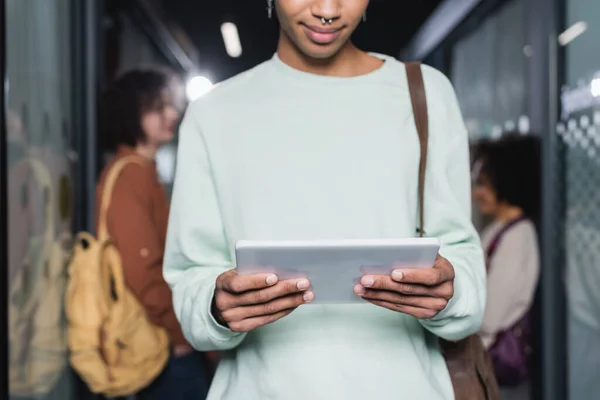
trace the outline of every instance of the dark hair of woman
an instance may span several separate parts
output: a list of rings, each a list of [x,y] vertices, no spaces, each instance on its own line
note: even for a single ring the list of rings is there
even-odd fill
[[[497,200],[522,209],[524,214],[536,222],[539,216],[540,192],[540,147],[539,138],[533,135],[524,136],[518,133],[511,132],[504,135],[501,139],[493,141],[489,140],[482,141],[475,146],[474,153],[474,161],[480,163],[479,173],[485,176],[489,181],[495,193]]]
[[[100,139],[102,145],[106,150],[113,151],[120,145],[126,145],[134,147],[139,143],[144,141],[145,136],[140,123],[142,115],[146,112],[162,109],[164,105],[162,93],[168,87],[168,76],[160,71],[148,70],[133,70],[124,74],[113,83],[104,94],[102,101],[102,109],[100,123]]]

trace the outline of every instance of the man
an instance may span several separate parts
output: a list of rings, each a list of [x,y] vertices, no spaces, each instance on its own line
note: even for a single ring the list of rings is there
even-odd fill
[[[390,57],[361,52],[349,40],[366,11],[368,0],[277,0],[275,6],[282,29],[277,52],[272,59],[228,81],[189,107],[181,128],[179,157],[170,217],[164,274],[173,290],[175,308],[187,339],[199,350],[222,350],[223,357],[209,394],[209,399],[329,399],[453,399],[453,391],[445,362],[436,345],[435,336],[455,341],[479,330],[485,299],[485,273],[481,247],[470,219],[470,183],[467,135],[452,87],[444,76],[430,68],[423,68],[429,100],[430,138],[426,188],[426,234],[441,239],[441,256],[432,269],[396,271],[392,276],[365,276],[353,291],[366,300],[364,305],[305,305],[314,299],[307,280],[278,281],[275,275],[239,276],[234,269],[234,242],[239,239],[276,240],[382,238],[414,236],[416,227],[419,147],[403,64]]]

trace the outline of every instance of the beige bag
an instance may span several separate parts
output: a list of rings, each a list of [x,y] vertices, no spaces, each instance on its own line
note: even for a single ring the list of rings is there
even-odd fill
[[[138,162],[136,156],[128,156],[116,162],[107,175],[104,191],[102,196],[97,239],[88,233],[78,233],[69,270],[69,281],[66,295],[70,356],[70,363],[93,392],[112,397],[132,395],[148,385],[162,372],[169,356],[169,340],[165,330],[152,324],[148,319],[145,311],[136,298],[125,285],[120,255],[108,236],[106,218],[114,185],[120,173],[127,163]]]
[[[24,162],[30,166],[37,182],[44,194],[44,231],[41,237],[30,237],[25,258],[14,279],[10,284],[9,307],[9,389],[11,396],[34,397],[47,394],[55,387],[67,364],[67,339],[63,297],[66,286],[66,266],[70,252],[64,249],[70,244],[70,233],[64,233],[55,239],[55,210],[56,206],[52,184],[48,170],[42,162],[33,158],[27,158]]]

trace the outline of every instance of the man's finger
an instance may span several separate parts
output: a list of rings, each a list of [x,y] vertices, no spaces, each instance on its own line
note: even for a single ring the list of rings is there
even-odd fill
[[[435,294],[432,288],[424,285],[405,283],[400,283],[393,280],[390,276],[382,275],[366,275],[361,278],[360,284],[366,288],[390,291],[411,295],[416,295],[431,296]]]
[[[225,286],[227,281],[237,274],[237,273],[236,269],[231,269],[219,275],[216,280],[215,288],[218,290],[224,290],[224,286]]]
[[[453,297],[454,293],[452,282],[448,281],[436,286],[429,286],[420,284],[404,283],[400,283],[392,280],[390,276],[380,275],[366,275],[361,279],[360,284],[365,288],[396,292],[404,295],[433,297],[448,300]]]
[[[310,282],[306,279],[302,278],[300,279],[293,279],[281,281],[272,286],[263,289],[246,291],[246,292],[236,295],[233,306],[240,306],[260,304],[266,303],[277,298],[286,296],[291,294],[306,291],[310,286]]]
[[[233,308],[222,313],[222,317],[230,325],[234,322],[238,322],[247,319],[262,316],[276,314],[284,310],[296,308],[301,305],[311,302],[314,298],[313,292],[306,292],[304,293],[297,293],[276,299],[263,304],[259,304]]]
[[[246,319],[238,322],[233,322],[229,324],[229,328],[234,332],[248,332],[253,330],[259,327],[272,323],[292,313],[296,309],[287,309],[274,314]]]
[[[277,283],[278,279],[276,275],[271,273],[248,275],[239,275],[236,270],[233,274],[225,276],[221,284],[221,288],[226,291],[237,294],[252,290],[256,290],[266,288],[274,285]]]
[[[430,286],[434,286],[454,279],[454,268],[446,261],[436,262],[433,268],[417,269],[406,269],[394,270],[391,275],[391,276],[394,281],[406,283],[420,284]]]
[[[389,309],[393,311],[401,312],[405,314],[410,315],[418,319],[430,319],[436,316],[439,312],[435,310],[428,309],[405,305],[387,302],[386,301],[366,299],[370,303]]]
[[[376,290],[364,288],[360,285],[356,285],[354,288],[354,293],[366,300],[376,300],[403,305],[411,306],[421,308],[434,310],[439,312],[445,308],[447,304],[446,299],[427,296],[423,296],[405,295],[395,292]]]
[[[434,289],[435,295],[434,293],[434,297],[442,298],[449,301],[450,299],[454,297],[454,286],[452,282],[448,281],[438,286]]]

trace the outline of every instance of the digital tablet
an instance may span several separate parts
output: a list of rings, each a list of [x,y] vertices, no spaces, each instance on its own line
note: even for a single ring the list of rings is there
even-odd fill
[[[295,278],[309,278],[315,297],[312,304],[344,303],[363,303],[363,299],[354,294],[353,287],[366,274],[390,275],[394,269],[418,268],[432,268],[440,247],[439,239],[431,238],[408,238],[403,239],[335,240],[299,241],[256,241],[244,240],[236,242],[236,260],[238,274],[275,273],[280,280]]]

